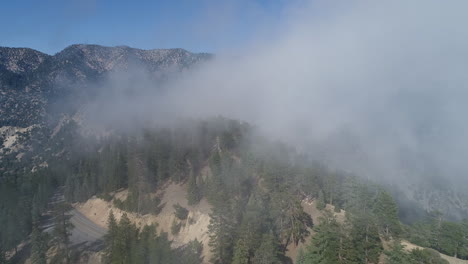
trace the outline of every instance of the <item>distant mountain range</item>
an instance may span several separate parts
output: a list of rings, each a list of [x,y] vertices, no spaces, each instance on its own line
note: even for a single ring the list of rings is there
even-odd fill
[[[168,74],[186,69],[197,63],[209,59],[212,55],[204,53],[192,53],[182,49],[164,49],[142,50],[124,46],[112,47],[107,47],[96,45],[85,45],[80,44],[70,46],[55,55],[50,55],[28,48],[14,48],[0,47],[0,127],[7,126],[26,127],[43,121],[55,104],[62,103],[73,97],[73,104],[67,108],[72,111],[82,103],[79,99],[85,99],[97,91],[90,90],[89,84],[98,82],[113,72],[137,67],[149,75],[156,82],[164,80]]]

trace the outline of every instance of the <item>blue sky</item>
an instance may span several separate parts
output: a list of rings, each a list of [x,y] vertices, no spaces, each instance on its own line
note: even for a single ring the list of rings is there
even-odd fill
[[[276,23],[280,23],[286,8],[286,0],[178,0],[158,1],[86,0],[17,0],[3,2],[0,7],[0,46],[19,47],[30,47],[50,54],[54,54],[69,45],[77,43],[97,44],[110,46],[123,45],[145,49],[160,48],[183,48],[197,52],[217,52],[227,49],[232,49],[246,44],[260,31],[265,28],[273,28]]]

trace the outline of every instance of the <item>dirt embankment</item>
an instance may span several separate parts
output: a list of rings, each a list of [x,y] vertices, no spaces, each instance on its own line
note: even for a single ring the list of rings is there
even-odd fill
[[[192,240],[196,239],[203,244],[203,254],[206,264],[211,256],[209,245],[208,227],[210,219],[209,215],[211,211],[211,207],[205,199],[202,199],[199,204],[193,206],[189,206],[186,198],[186,186],[173,183],[169,183],[156,193],[161,196],[162,211],[157,215],[139,215],[135,213],[127,213],[130,220],[140,227],[145,225],[156,224],[158,232],[167,232],[170,240],[173,240],[173,247],[177,247],[185,244]],[[92,221],[98,225],[107,228],[107,220],[112,209],[112,211],[118,221],[125,212],[113,206],[112,202],[107,202],[101,199],[94,197],[83,204],[75,204],[74,208],[87,217]],[[189,210],[188,219],[182,222],[182,226],[179,233],[175,236],[171,234],[171,226],[174,220],[181,222],[175,217],[173,205],[178,203]],[[125,199],[127,195],[127,191],[121,191],[114,196],[120,199]]]

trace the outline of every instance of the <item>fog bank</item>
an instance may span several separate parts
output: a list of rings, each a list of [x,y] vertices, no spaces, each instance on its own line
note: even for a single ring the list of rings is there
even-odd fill
[[[314,1],[296,2],[290,7],[284,23],[274,28],[263,27],[249,45],[227,54],[219,54],[212,60],[168,83],[163,87],[155,87],[144,74],[132,72],[113,76],[99,98],[86,108],[100,110],[91,112],[94,120],[121,123],[136,119],[166,120],[177,117],[204,117],[218,115],[248,121],[273,138],[294,144],[300,151],[311,151],[314,159],[324,161],[332,167],[351,171],[367,177],[411,182],[422,177],[429,179],[442,177],[444,182],[467,183],[468,141],[464,138],[468,133],[467,75],[468,57],[468,17],[465,13],[468,7],[467,1],[399,1],[367,1]]]

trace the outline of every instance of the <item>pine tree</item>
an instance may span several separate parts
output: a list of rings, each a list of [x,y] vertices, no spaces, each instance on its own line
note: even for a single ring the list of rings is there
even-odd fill
[[[398,216],[398,208],[396,203],[393,199],[391,195],[387,192],[383,190],[378,194],[375,205],[374,210],[376,217],[378,226],[381,233],[383,233],[386,238],[395,237],[401,232],[400,222]]]
[[[191,241],[182,249],[176,250],[179,252],[176,252],[174,262],[172,263],[195,264],[201,264],[203,261],[202,253],[203,249],[203,244],[196,239]]]
[[[312,227],[313,223],[312,219],[309,214],[304,211],[299,200],[295,197],[290,195],[280,193],[275,195],[274,202],[278,208],[276,208],[278,214],[276,217],[276,225],[280,234],[281,239],[284,243],[284,249],[288,246],[290,242],[294,242],[296,246],[299,242],[303,242],[310,233],[308,229]]]
[[[188,216],[189,212],[187,209],[179,205],[181,204],[178,203],[174,205],[173,204],[174,212],[175,216],[180,220],[186,220]]]
[[[55,240],[61,250],[62,254],[62,258],[64,259],[66,263],[70,263],[70,254],[69,249],[71,230],[73,228],[73,224],[70,221],[70,216],[68,213],[72,208],[70,204],[64,202],[60,202],[55,208],[54,215],[54,221],[55,223],[54,228],[54,232]]]
[[[210,215],[210,222],[208,227],[209,233],[209,243],[211,250],[213,254],[211,260],[211,262],[215,264],[226,263],[230,263],[232,259],[232,252],[235,234],[235,220],[232,213],[229,203],[223,205],[219,203],[214,206],[212,213]]]
[[[106,259],[111,263],[115,263],[114,258],[117,253],[117,238],[119,230],[118,229],[118,225],[112,210],[111,211],[107,221],[108,231],[104,238],[106,245]]]
[[[316,232],[306,250],[301,260],[303,264],[323,264],[344,263],[345,256],[345,237],[341,230],[341,227],[332,213],[326,210],[323,217],[322,217],[319,225],[314,228],[315,232]]]
[[[413,264],[413,263],[409,254],[404,250],[404,246],[397,240],[398,241],[394,241],[391,247],[391,250],[387,251],[385,251],[386,256],[386,264]]]
[[[281,255],[280,248],[275,237],[272,232],[263,235],[262,241],[259,247],[255,252],[254,256],[252,260],[252,264],[277,264],[281,263],[279,258]]]
[[[37,264],[46,264],[47,260],[46,253],[48,249],[48,242],[47,235],[41,231],[37,225],[33,225],[33,230],[31,236],[31,257],[32,263]]]
[[[116,255],[111,259],[117,261],[112,263],[131,263],[132,246],[136,243],[138,236],[139,231],[134,224],[131,223],[126,213],[124,213],[121,218],[118,225],[118,231],[116,237]]]
[[[249,264],[249,257],[250,259],[249,253],[249,249],[246,242],[244,238],[239,238],[234,248],[233,259],[232,264]]]
[[[202,197],[200,189],[197,184],[196,181],[196,176],[194,175],[190,175],[189,178],[187,185],[187,196],[188,204],[190,205],[194,205],[198,203],[201,199]]]
[[[320,190],[319,193],[318,197],[316,201],[316,207],[318,210],[322,210],[325,209],[326,205],[325,201],[325,197],[322,190]]]
[[[382,246],[381,241],[379,235],[377,226],[373,217],[371,214],[354,214],[349,220],[352,227],[350,233],[351,238],[353,246],[352,245],[354,254],[353,259],[359,263],[377,263],[379,257],[382,250]]]

